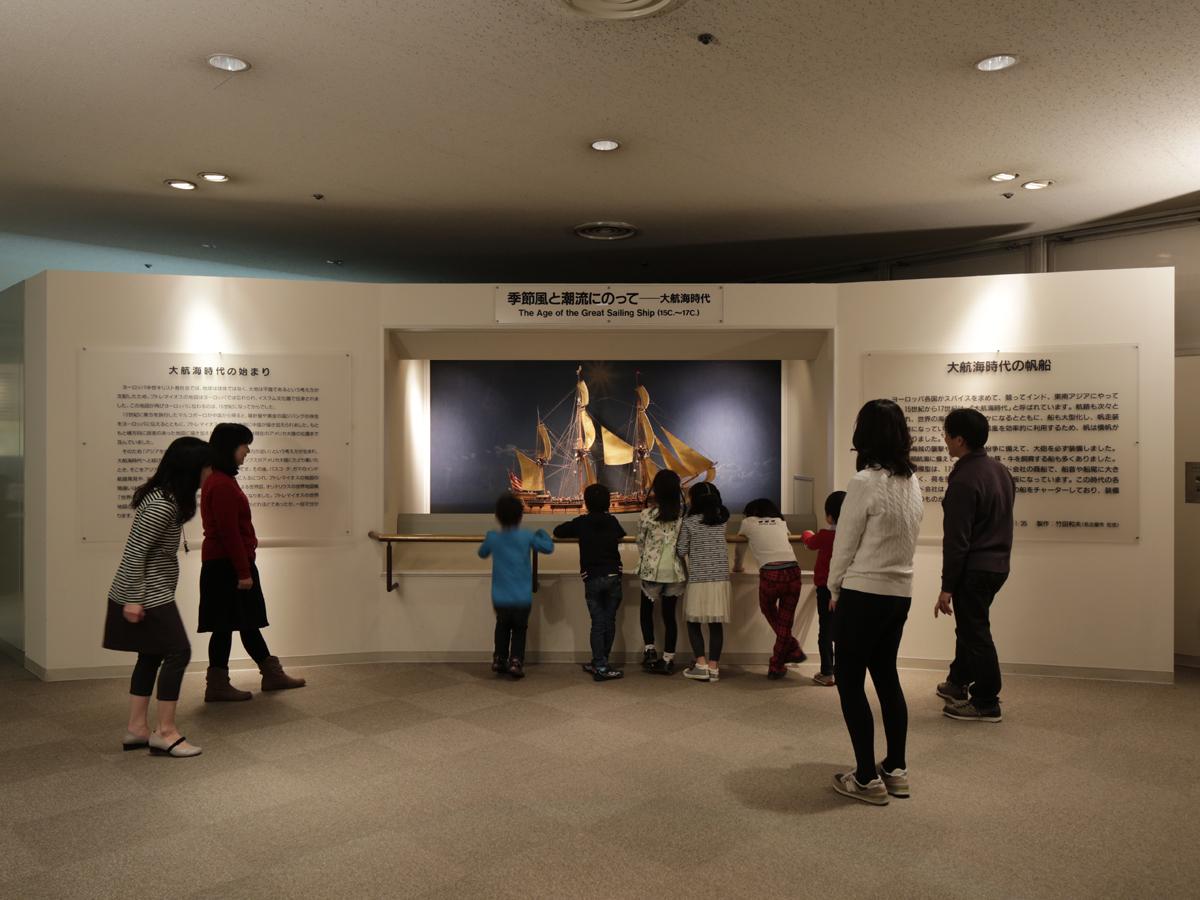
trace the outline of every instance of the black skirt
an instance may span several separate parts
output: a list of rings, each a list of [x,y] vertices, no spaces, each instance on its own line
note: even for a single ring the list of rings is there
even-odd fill
[[[107,649],[159,656],[190,649],[190,643],[176,604],[172,602],[163,605],[145,609],[145,617],[141,622],[131,623],[124,618],[122,605],[109,600],[107,604],[107,609],[102,646]]]
[[[256,565],[252,565],[253,586],[247,590],[239,590],[237,586],[238,578],[235,568],[229,558],[203,561],[200,578],[199,632],[239,631],[245,629],[266,627],[268,623],[264,598]]]

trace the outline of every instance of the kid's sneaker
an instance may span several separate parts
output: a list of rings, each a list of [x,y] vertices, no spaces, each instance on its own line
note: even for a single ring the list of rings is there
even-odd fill
[[[498,674],[504,674],[508,668],[508,660],[497,654],[494,654],[491,669],[492,672]]]
[[[698,666],[694,665],[685,669],[683,673],[684,677],[689,679],[706,682],[711,680],[710,670],[705,666]]]
[[[659,657],[655,648],[646,648],[643,655],[643,659],[641,664],[644,669],[649,670],[656,665],[659,660]]]
[[[608,667],[603,669],[593,669],[593,679],[597,682],[601,682],[619,679],[623,677],[623,671],[615,668]]]
[[[831,674],[827,674],[818,672],[812,678],[813,682],[822,686],[835,686],[836,684],[835,676]]]
[[[834,775],[833,779],[835,791],[841,795],[873,805],[881,806],[889,804],[889,796],[881,778],[875,778],[866,785],[860,785],[857,781],[853,772]]]
[[[673,660],[669,660],[664,658],[659,658],[651,666],[647,668],[647,671],[653,674],[672,675],[675,669]]]
[[[510,662],[507,672],[514,679],[520,679],[524,677],[523,665],[521,660],[513,659]]]

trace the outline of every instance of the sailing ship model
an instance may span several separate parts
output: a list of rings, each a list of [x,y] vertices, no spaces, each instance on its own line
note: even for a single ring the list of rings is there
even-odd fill
[[[628,428],[631,439],[627,441],[603,426],[597,427],[588,410],[590,395],[579,366],[570,425],[556,440],[539,414],[534,451],[530,453],[515,449],[519,472],[509,472],[510,489],[529,513],[562,513],[583,511],[583,490],[597,480],[592,452],[599,433],[604,464],[609,467],[628,467],[622,477],[622,487],[611,494],[610,512],[638,512],[646,506],[645,499],[655,476],[662,467],[677,473],[684,485],[699,480],[713,481],[717,464],[690,446],[657,422],[652,422],[649,412],[650,397],[646,388],[639,383],[635,389],[635,409]],[[548,487],[548,468],[550,480],[557,476],[558,494],[553,494]]]

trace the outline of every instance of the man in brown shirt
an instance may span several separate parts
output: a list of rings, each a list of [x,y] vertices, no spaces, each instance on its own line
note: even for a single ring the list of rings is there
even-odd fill
[[[1014,479],[1008,469],[985,452],[989,428],[987,418],[975,409],[957,409],[945,419],[945,439],[950,455],[956,459],[943,500],[943,566],[941,592],[934,610],[935,619],[939,613],[955,616],[956,649],[947,680],[938,686],[937,694],[948,702],[943,711],[946,716],[961,721],[1001,722],[999,695],[1001,684],[999,662],[990,627],[990,606],[1008,577],[1013,536]]]

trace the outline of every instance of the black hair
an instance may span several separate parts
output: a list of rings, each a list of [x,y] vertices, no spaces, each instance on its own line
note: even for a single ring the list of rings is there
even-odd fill
[[[916,470],[910,458],[912,440],[904,412],[895,402],[885,399],[877,399],[866,402],[857,415],[852,442],[857,455],[857,471],[872,467],[881,468],[893,476],[910,477]]]
[[[768,519],[783,519],[782,515],[776,504],[770,498],[760,498],[751,501],[744,507],[744,516]]]
[[[212,468],[231,476],[236,476],[239,468],[235,460],[234,455],[239,446],[252,444],[254,435],[247,426],[236,423],[221,423],[216,425],[209,439]]]
[[[601,483],[593,483],[585,488],[583,495],[584,504],[589,513],[602,513],[609,511],[611,494],[609,489]]]
[[[986,417],[977,410],[969,408],[962,408],[954,410],[947,415],[944,425],[944,430],[949,437],[961,437],[971,450],[978,450],[986,446],[989,434],[989,423]]]
[[[523,504],[517,497],[510,493],[505,493],[496,500],[495,517],[502,526],[506,528],[516,527],[522,520],[524,512]]]
[[[669,522],[679,520],[683,506],[683,496],[679,475],[667,469],[662,469],[655,476],[653,480],[650,493],[657,505],[658,517],[659,522]]]
[[[838,521],[844,500],[846,496],[846,491],[835,491],[826,498],[824,506],[824,510],[826,515],[835,525]]]
[[[730,515],[728,510],[722,503],[719,491],[714,484],[707,482],[700,482],[691,486],[689,493],[691,507],[690,514],[702,516],[703,525],[710,526],[721,525],[728,521]]]
[[[165,451],[153,476],[135,490],[130,507],[136,508],[152,490],[161,489],[173,499],[177,508],[177,517],[180,524],[189,521],[196,513],[196,493],[199,489],[202,469],[209,464],[209,445],[201,439],[189,436],[175,439]]]

